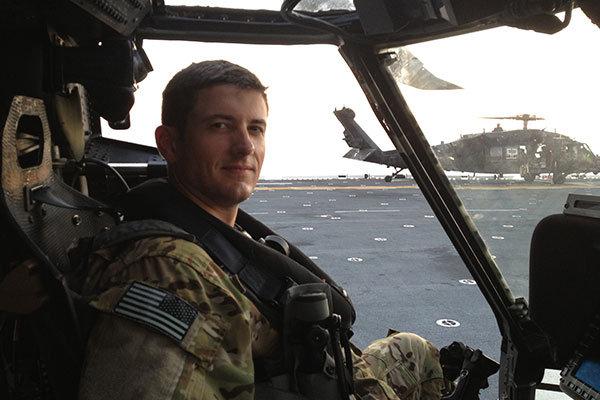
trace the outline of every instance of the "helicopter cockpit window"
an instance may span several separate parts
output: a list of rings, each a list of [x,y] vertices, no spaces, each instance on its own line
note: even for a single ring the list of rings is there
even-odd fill
[[[398,55],[388,68],[445,172],[486,243],[515,296],[528,297],[529,246],[534,227],[546,215],[561,213],[568,193],[600,195],[600,138],[597,118],[600,102],[592,101],[600,88],[600,82],[592,79],[600,68],[600,53],[591,45],[600,42],[600,30],[580,11],[574,11],[570,26],[557,34],[547,35],[505,27],[457,37],[438,40],[385,51]],[[421,68],[406,68],[411,64]]]
[[[267,10],[276,11],[281,10],[282,0],[248,0],[244,1],[234,0],[166,0],[165,5],[179,5],[192,6],[213,7],[252,10]],[[328,0],[324,1],[316,0],[301,0],[295,8],[296,11],[317,12],[324,12],[334,10],[354,11],[355,7],[352,0]]]

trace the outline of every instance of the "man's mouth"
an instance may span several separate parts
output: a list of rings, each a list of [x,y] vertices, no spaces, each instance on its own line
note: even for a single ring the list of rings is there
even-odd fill
[[[228,165],[222,168],[225,169],[225,170],[233,172],[237,172],[254,171],[254,169],[252,166],[242,165]]]

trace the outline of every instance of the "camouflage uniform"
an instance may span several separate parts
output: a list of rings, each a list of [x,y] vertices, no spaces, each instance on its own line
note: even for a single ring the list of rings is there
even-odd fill
[[[202,248],[189,241],[167,237],[141,239],[136,242],[97,251],[90,257],[89,270],[82,294],[85,301],[95,309],[102,311],[90,335],[80,388],[81,399],[249,399],[254,397],[254,373],[253,358],[258,359],[281,353],[279,335],[239,288]],[[365,398],[382,399],[440,399],[442,376],[437,349],[416,335],[396,334],[371,344],[362,354],[356,349],[354,359],[357,392]],[[174,339],[139,320],[132,321],[116,311],[123,297],[133,285],[142,284],[177,297],[196,311],[183,337]]]

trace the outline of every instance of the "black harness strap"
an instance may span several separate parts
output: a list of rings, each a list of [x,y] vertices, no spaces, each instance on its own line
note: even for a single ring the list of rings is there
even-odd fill
[[[276,311],[281,312],[281,306],[279,298],[290,285],[289,279],[280,279],[269,275],[248,259],[217,230],[208,224],[202,224],[206,232],[198,242],[204,248],[208,251],[210,255],[220,262],[226,271],[238,277],[242,283],[257,296],[260,301],[277,310]]]

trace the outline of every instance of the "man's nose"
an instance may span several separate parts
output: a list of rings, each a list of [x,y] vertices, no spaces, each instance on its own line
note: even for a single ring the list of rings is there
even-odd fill
[[[233,148],[236,154],[247,155],[252,153],[255,149],[254,143],[251,138],[250,132],[244,127],[241,127],[236,130],[236,134],[234,140]]]

